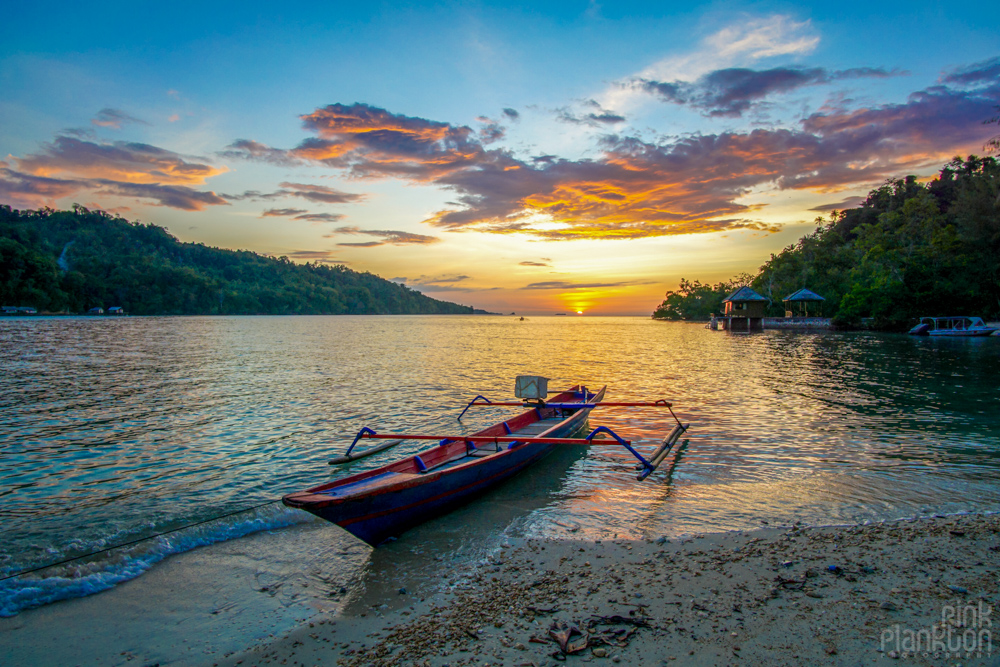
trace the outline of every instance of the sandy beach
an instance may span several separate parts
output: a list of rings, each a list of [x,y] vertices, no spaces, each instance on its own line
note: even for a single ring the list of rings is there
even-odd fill
[[[543,666],[579,662],[667,665],[813,664],[855,665],[895,661],[917,665],[1000,665],[1000,650],[992,649],[992,611],[999,599],[997,574],[1000,563],[1000,515],[957,515],[845,527],[766,526],[753,531],[693,536],[682,540],[611,541],[534,540],[508,546],[474,571],[452,571],[443,563],[441,592],[421,598],[404,590],[358,595],[336,616],[320,617],[276,640],[207,664],[248,666],[257,665],[480,665]]]

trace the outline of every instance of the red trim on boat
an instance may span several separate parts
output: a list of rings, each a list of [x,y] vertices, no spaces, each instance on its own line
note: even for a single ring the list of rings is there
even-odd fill
[[[365,515],[338,522],[337,525],[344,526],[393,514],[397,512],[409,510],[409,509],[453,495],[460,493],[468,489],[488,482],[507,473],[512,471],[508,468],[489,477],[479,479],[474,482],[456,489],[414,502],[407,505]],[[384,492],[377,492],[371,495],[380,495],[383,493],[393,492],[388,490]],[[502,452],[501,455],[508,453]]]

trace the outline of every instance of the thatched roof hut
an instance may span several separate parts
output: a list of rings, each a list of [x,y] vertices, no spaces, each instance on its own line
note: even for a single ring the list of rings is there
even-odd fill
[[[826,299],[808,289],[803,288],[786,297],[782,300],[785,306],[786,317],[791,317],[794,313],[796,304],[801,316],[808,317],[809,303],[820,304]],[[819,311],[818,305],[814,310]]]
[[[759,331],[763,329],[762,323],[767,299],[756,292],[748,286],[742,286],[723,300],[725,315],[730,318],[730,328],[734,331]]]

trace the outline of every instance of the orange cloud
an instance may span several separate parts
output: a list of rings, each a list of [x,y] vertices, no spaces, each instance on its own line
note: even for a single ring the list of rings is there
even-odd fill
[[[190,161],[171,151],[146,144],[129,142],[98,143],[65,136],[58,136],[52,143],[45,145],[42,152],[22,158],[14,158],[19,170],[30,175],[45,177],[96,178],[138,184],[202,185],[207,179],[227,171],[226,167],[216,167],[205,163]]]
[[[322,137],[331,138],[355,135],[369,135],[373,133],[393,133],[407,136],[416,141],[427,143],[432,143],[445,139],[453,129],[448,123],[436,122],[389,113],[385,110],[364,104],[345,105],[334,104],[317,110],[312,113],[301,116],[304,126],[315,131]]]
[[[913,93],[906,102],[863,109],[824,108],[795,127],[685,136],[654,143],[626,135],[605,135],[598,140],[599,156],[575,161],[548,155],[522,160],[507,150],[486,147],[497,132],[478,132],[468,127],[397,114],[364,104],[332,104],[302,116],[303,127],[316,134],[288,152],[247,142],[234,153],[249,159],[321,164],[358,178],[391,177],[439,186],[453,192],[452,205],[431,215],[422,222],[451,231],[470,230],[502,234],[523,234],[542,239],[624,239],[745,229],[774,232],[774,227],[754,219],[764,205],[743,203],[743,197],[762,189],[831,192],[870,186],[903,173],[930,170],[955,153],[978,149],[990,136],[982,124],[1000,101],[999,65],[992,61],[953,72],[939,85]],[[723,70],[699,83],[700,88],[680,92],[661,87],[652,92],[687,96],[669,101],[691,104],[720,115],[738,115],[773,94],[847,78],[896,75],[882,70],[862,69],[843,71],[777,69],[761,71]]]
[[[364,104],[345,105],[332,104],[301,117],[305,128],[317,133],[318,138],[306,140],[287,154],[293,158],[319,161],[333,167],[348,168],[355,177],[399,176],[421,181],[428,181],[455,170],[474,166],[487,154],[481,143],[485,138],[468,127],[458,127],[445,123],[390,113],[383,109]],[[492,140],[500,130],[498,126],[486,134],[485,140]]]
[[[0,162],[0,200],[16,208],[35,208],[45,206],[59,199],[73,195],[86,187],[86,183],[75,181],[38,177],[22,173],[6,168],[5,163]]]
[[[339,142],[316,140],[309,140],[287,153],[292,157],[308,160],[320,161],[335,160],[356,149],[358,147],[354,144],[349,142]]]
[[[42,206],[55,204],[58,200],[84,192],[93,192],[153,201],[153,205],[193,211],[202,210],[206,207],[229,203],[215,193],[197,190],[189,186],[203,184],[207,178],[223,173],[226,169],[188,160],[173,152],[146,144],[125,142],[97,143],[66,136],[58,136],[52,143],[44,146],[41,152],[21,158],[12,158],[18,169],[13,169],[5,163],[0,163],[0,196],[18,206]],[[111,110],[101,111],[109,119]]]
[[[97,192],[101,193],[117,195],[139,199],[148,199],[153,200],[155,206],[162,206],[191,211],[200,211],[210,206],[229,204],[214,192],[197,191],[184,186],[156,184],[126,183],[101,179],[89,182],[88,187],[96,188]]]
[[[327,239],[341,234],[351,235],[365,235],[379,238],[379,240],[360,242],[346,242],[338,243],[338,246],[353,247],[376,247],[386,245],[425,245],[439,242],[441,240],[436,237],[395,230],[365,230],[355,226],[346,226],[335,229],[333,233],[326,235]]]

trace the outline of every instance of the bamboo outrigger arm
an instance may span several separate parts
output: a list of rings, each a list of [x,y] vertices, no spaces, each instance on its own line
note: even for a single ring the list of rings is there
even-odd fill
[[[363,427],[348,450],[348,454],[361,439],[434,440],[438,440],[441,446],[452,442],[509,444],[522,443],[555,444],[572,445],[611,444],[621,444],[630,447],[631,441],[625,440],[606,427],[596,427],[586,438],[572,438],[538,437],[511,435],[496,436],[476,435],[440,435],[418,434],[380,434],[367,427]],[[595,438],[598,433],[609,433],[612,438]]]
[[[591,409],[603,407],[655,407],[668,409],[677,424],[683,431],[687,431],[687,426],[683,426],[677,416],[672,409],[672,403],[660,398],[651,402],[606,402],[592,403],[554,402],[546,403],[542,401],[538,403],[524,402],[494,402],[482,395],[478,395],[468,403],[458,417],[459,421],[471,407],[517,407],[540,408],[544,407],[558,409]],[[481,398],[482,402],[478,402]]]
[[[379,445],[355,454],[352,454],[354,443],[351,447],[344,455],[338,456],[328,461],[328,465],[337,465],[351,462],[386,450],[401,444],[404,440],[396,439]]]
[[[648,462],[644,461],[639,457],[642,464],[641,471],[637,477],[637,480],[642,481],[660,465],[669,453],[683,433],[688,429],[689,425],[682,425],[678,419],[677,424],[668,436],[666,436],[660,446],[653,453]]]
[[[525,401],[521,402],[498,402],[492,401],[481,395],[477,395],[463,410],[458,417],[459,421],[471,407],[518,407],[539,408],[544,407],[560,409],[591,409],[601,407],[658,407],[671,409],[673,404],[661,398],[652,402],[601,402],[597,403],[577,402],[547,402],[541,401],[537,403]],[[476,402],[482,399],[482,403]]]

